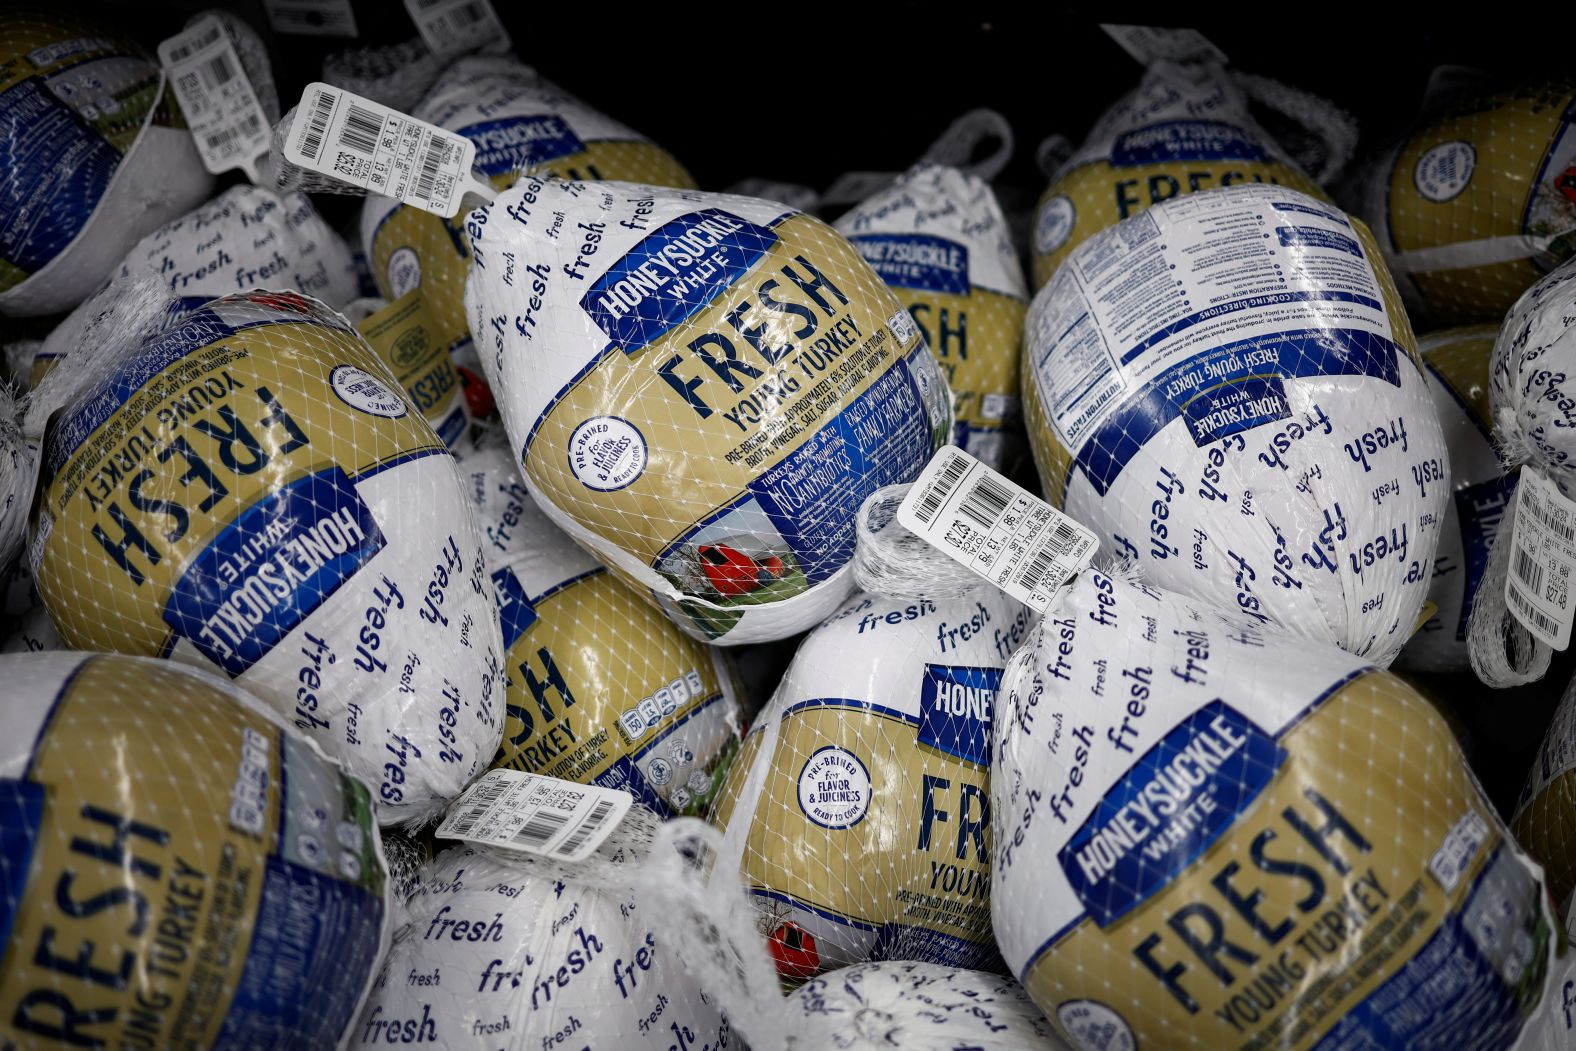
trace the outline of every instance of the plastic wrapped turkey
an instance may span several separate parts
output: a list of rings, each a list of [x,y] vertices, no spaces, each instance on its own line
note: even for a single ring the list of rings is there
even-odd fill
[[[486,767],[497,747],[503,720],[502,648],[475,522],[449,450],[400,396],[389,373],[344,319],[316,301],[288,292],[257,292],[220,298],[174,324],[95,357],[81,393],[69,402],[45,434],[31,554],[33,575],[61,636],[72,647],[172,658],[220,670],[253,692],[371,784],[383,821],[418,821],[431,815]]]
[[[1148,67],[1139,86],[1101,115],[1080,149],[1063,163],[1037,206],[1032,236],[1034,285],[1037,289],[1049,281],[1060,263],[1089,237],[1156,204],[1188,194],[1244,183],[1273,183],[1323,198],[1319,188],[1250,116],[1248,97],[1235,77],[1214,63],[1157,61]]]
[[[102,284],[127,251],[144,235],[205,199],[213,186],[158,65],[136,45],[76,19],[37,11],[9,10],[0,17],[0,166],[5,188],[0,195],[0,313],[16,316],[48,315],[72,308]]]
[[[1576,127],[1571,121],[1576,88],[1570,79],[1534,81],[1508,90],[1462,100],[1423,120],[1395,146],[1369,183],[1366,211],[1416,320],[1444,324],[1498,322],[1517,297],[1547,271],[1571,256],[1576,244]]]
[[[1446,505],[1428,593],[1435,610],[1401,652],[1396,666],[1427,672],[1460,672],[1470,668],[1467,638],[1471,609],[1489,563],[1492,546],[1513,496],[1517,475],[1505,472],[1495,448],[1489,394],[1489,366],[1498,327],[1479,326],[1436,332],[1419,340],[1420,353],[1449,454],[1452,494]]]
[[[704,814],[738,750],[742,719],[735,674],[726,652],[686,636],[553,525],[536,506],[502,434],[492,434],[461,455],[461,468],[482,536],[491,583],[498,597],[507,679],[504,737],[492,765],[623,790],[658,815]]]
[[[964,598],[941,601],[859,596],[805,639],[771,702],[756,720],[722,790],[712,821],[724,831],[716,865],[720,879],[743,878],[779,972],[790,980],[869,960],[910,960],[970,968],[1000,968],[989,925],[991,815],[988,805],[992,716],[1003,664],[1028,633],[1028,610],[987,587]]]
[[[1103,550],[1136,560],[1149,580],[1388,664],[1411,634],[1427,589],[1450,485],[1448,456],[1405,314],[1368,230],[1336,209],[1286,188],[1256,185],[1205,192],[1161,204],[1097,235],[1076,250],[1031,305],[1026,343],[1025,415],[1047,498],[1101,536]]]
[[[1336,1047],[1552,1048],[1569,1045],[1562,1000],[1569,970],[1540,869],[1523,855],[1480,790],[1443,718],[1402,681],[1341,650],[1158,590],[1089,572],[1079,577],[1006,669],[998,706],[991,781],[995,844],[991,903],[998,941],[1009,968],[1076,1047],[1332,1048]]]
[[[1027,295],[1022,269],[1000,207],[986,180],[950,167],[920,164],[842,216],[836,224],[901,300],[926,339],[955,395],[954,443],[993,467],[1000,468],[1023,451],[1018,378]]]
[[[698,638],[732,644],[780,638],[818,624],[850,594],[855,511],[875,488],[913,480],[952,429],[947,385],[906,309],[849,242],[819,220],[770,201],[618,183],[575,182],[526,176],[466,221],[475,255],[466,298],[483,365],[534,499],[549,517]]]
[[[387,877],[370,791],[249,695],[220,677],[145,658],[57,652],[0,657],[0,910],[0,1045],[17,1048],[100,1047],[332,1048],[344,1045],[388,945]]]

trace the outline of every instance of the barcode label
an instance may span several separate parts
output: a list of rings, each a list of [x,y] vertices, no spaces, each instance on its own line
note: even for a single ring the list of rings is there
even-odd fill
[[[1571,597],[1572,574],[1576,571],[1576,506],[1536,468],[1529,465],[1521,469],[1511,533],[1510,571],[1505,576],[1504,594],[1508,610],[1531,634],[1558,651],[1569,647],[1572,623],[1576,616]]]
[[[899,507],[898,520],[904,526],[1016,599],[1044,612],[1065,582],[1088,565],[1099,547],[1094,534],[957,447],[946,446],[934,456]]]
[[[487,772],[451,806],[436,832],[437,836],[488,844],[575,862],[589,855],[606,840],[634,803],[630,793],[501,768]]]
[[[238,167],[257,182],[256,160],[269,150],[271,129],[234,46],[216,16],[209,15],[197,21],[191,28],[162,42],[158,51],[206,169],[214,174]]]
[[[482,47],[499,43],[506,48],[510,39],[489,0],[406,0],[406,8],[428,48],[442,59],[448,60]]]
[[[467,190],[492,198],[496,194],[471,173],[476,147],[470,140],[364,98],[319,82],[307,86],[285,143],[285,157],[290,162],[369,191],[391,197],[448,218],[456,215]]]
[[[262,0],[271,27],[276,33],[287,34],[354,37],[358,35],[351,0]]]

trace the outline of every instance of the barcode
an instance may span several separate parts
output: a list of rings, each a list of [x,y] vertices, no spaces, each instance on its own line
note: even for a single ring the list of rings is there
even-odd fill
[[[475,3],[469,3],[450,13],[449,17],[452,25],[456,27],[464,27],[477,23],[485,17],[480,5]]]
[[[307,131],[300,145],[299,152],[308,159],[317,160],[335,105],[335,95],[322,91],[317,91],[314,98]]]
[[[218,41],[222,31],[217,27],[213,27],[196,40],[171,49],[168,55],[168,63],[173,66]]]
[[[433,135],[424,154],[413,194],[424,201],[431,202],[442,159],[447,154],[447,145],[438,135]]]
[[[979,478],[959,509],[961,513],[972,519],[986,530],[992,529],[1010,504],[1012,499],[1010,491],[987,474]]]
[[[213,150],[225,150],[237,140],[249,138],[257,134],[261,129],[261,123],[257,114],[251,114],[235,128],[225,128],[205,136],[208,147]]]
[[[1541,631],[1552,636],[1558,636],[1558,625],[1556,621],[1545,615],[1531,604],[1516,587],[1508,587],[1505,592],[1519,615],[1529,620]]]
[[[200,67],[201,72],[210,90],[216,89],[228,83],[236,77],[235,67],[227,53],[221,53]]]
[[[558,833],[569,820],[570,814],[554,810],[542,810],[531,817],[528,821],[513,838],[513,842],[518,845],[535,849],[540,849]]]
[[[1538,563],[1527,550],[1517,547],[1515,551],[1513,570],[1514,574],[1528,586],[1534,594],[1541,593],[1542,578],[1544,570],[1542,565]]]
[[[1078,536],[1077,532],[1069,522],[1061,521],[1057,525],[1049,541],[1059,554],[1064,554],[1070,550],[1076,541]]]
[[[1546,506],[1542,501],[1529,498],[1525,503],[1534,516],[1548,529],[1560,535],[1568,543],[1576,543],[1576,527],[1566,518],[1562,516],[1556,516],[1553,509]]]
[[[557,849],[556,853],[563,856],[571,856],[581,847],[590,836],[600,829],[616,806],[613,800],[604,799],[597,802],[589,814],[562,844]]]
[[[1048,547],[1042,547],[1020,573],[1018,583],[1028,590],[1033,591],[1038,587],[1045,575],[1056,563],[1055,553]]]
[[[383,119],[375,112],[350,102],[345,123],[341,130],[338,145],[345,146],[370,156],[376,152],[377,140],[383,126]]]
[[[915,510],[915,516],[921,523],[930,524],[946,498],[961,480],[968,470],[968,462],[964,457],[955,456],[948,463],[932,483]]]
[[[483,817],[509,786],[509,782],[501,779],[494,782],[481,785],[470,798],[467,804],[468,808],[460,818],[449,826],[449,834],[456,838],[465,836],[470,834],[479,820]]]
[[[449,0],[416,0],[416,7],[421,10],[426,10],[443,4],[449,2]]]

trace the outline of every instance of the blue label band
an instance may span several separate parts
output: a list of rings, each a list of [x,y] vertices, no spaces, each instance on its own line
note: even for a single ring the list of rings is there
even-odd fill
[[[957,667],[926,664],[921,686],[918,738],[920,743],[980,766],[989,766],[993,710],[1003,673],[999,668]]]
[[[1275,739],[1225,702],[1216,700],[1184,720],[1131,766],[1057,855],[1074,892],[1097,924],[1104,929],[1159,891],[1217,840],[1259,796],[1288,757]]]
[[[608,269],[579,302],[608,338],[627,353],[638,352],[696,313],[734,283],[779,242],[776,233],[720,209],[706,209],[676,217],[648,236]]]
[[[187,638],[207,657],[233,677],[247,671],[385,546],[385,539],[371,511],[338,466],[299,479],[250,506],[193,558],[170,595],[162,617],[176,635]]]
[[[1150,125],[1118,136],[1111,150],[1111,164],[1120,167],[1181,161],[1237,160],[1262,162],[1270,159],[1265,150],[1242,129],[1225,121],[1179,120]]]
[[[1182,414],[1197,447],[1202,447],[1222,438],[1271,422],[1287,418],[1291,412],[1282,381],[1278,376],[1265,379],[1246,379],[1232,385],[1205,391],[1182,406]]]
[[[552,113],[482,122],[463,127],[458,131],[476,145],[475,166],[489,176],[519,172],[537,164],[583,151],[586,146],[562,118]]]
[[[1455,490],[1453,496],[1457,512],[1466,573],[1464,601],[1455,634],[1458,641],[1465,641],[1468,624],[1482,578],[1487,569],[1492,541],[1499,531],[1502,519],[1519,479],[1519,474],[1512,473]]]
[[[850,240],[885,283],[890,286],[966,296],[969,290],[967,246],[943,238],[917,234],[875,234],[852,236]]]
[[[1316,227],[1294,226],[1282,226],[1275,229],[1279,244],[1284,247],[1301,246],[1340,251],[1363,259],[1361,248],[1355,239],[1341,233]]]

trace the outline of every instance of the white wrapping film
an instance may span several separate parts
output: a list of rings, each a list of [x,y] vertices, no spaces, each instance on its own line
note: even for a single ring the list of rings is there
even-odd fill
[[[954,168],[921,164],[841,216],[834,226],[848,237],[905,305],[934,353],[955,397],[954,443],[996,469],[1022,449],[1018,373],[1028,289],[999,204],[985,179]]]
[[[1030,611],[991,587],[983,587],[962,599],[940,600],[858,596],[804,640],[773,699],[755,721],[711,818],[725,832],[714,869],[717,880],[744,878],[779,972],[791,980],[866,960],[914,960],[970,968],[1001,968],[989,927],[988,899],[990,814],[986,806],[990,729],[1002,666],[1029,633]]]
[[[1368,232],[1331,207],[1282,187],[1244,185],[1171,200],[1097,235],[1078,248],[1031,304],[1025,383],[1030,436],[1048,499],[1099,534],[1110,557],[1134,557],[1149,580],[1388,664],[1409,636],[1426,592],[1450,483],[1447,452],[1404,313]]]
[[[557,528],[535,504],[501,430],[496,429],[459,456],[462,475],[477,518],[491,584],[498,598],[507,676],[505,732],[493,765],[626,791],[659,816],[705,814],[738,747],[742,718],[734,671],[726,651],[689,638]]]
[[[243,690],[217,676],[146,658],[76,653],[0,655],[0,806],[5,834],[0,840],[0,1043],[19,1048],[113,1046],[121,1041],[155,1047],[343,1048],[389,943],[387,872],[369,790]],[[53,951],[66,945],[91,947],[91,953]]]
[[[13,389],[0,377],[0,574],[4,574],[22,548],[25,538],[36,470],[36,450],[24,440]]]
[[[570,535],[664,606],[687,633],[729,645],[783,637],[818,623],[848,595],[857,507],[877,487],[912,480],[952,428],[948,387],[906,310],[847,240],[817,220],[768,201],[620,183],[573,182],[527,176],[467,219],[474,260],[465,295],[472,330],[504,423],[539,506]]]
[[[1493,442],[1492,414],[1489,402],[1489,366],[1498,326],[1478,326],[1436,332],[1419,340],[1419,351],[1449,453],[1452,496],[1445,506],[1428,595],[1436,610],[1401,651],[1395,666],[1425,672],[1456,672],[1469,670],[1468,627],[1472,605],[1488,569],[1491,547],[1506,516],[1518,476],[1503,469]]]
[[[484,1051],[532,1051],[558,1047],[604,1051],[721,1051],[739,1045],[728,1024],[670,950],[655,937],[650,921],[630,895],[545,878],[468,848],[451,848],[430,863],[405,910],[408,925],[388,955],[351,1046],[368,1048],[396,1043],[429,1043],[445,1048]]]
[[[348,324],[321,304],[293,293],[255,293],[224,297],[133,346],[128,356],[101,365],[45,438],[41,497],[30,553],[38,586],[63,637],[75,647],[164,656],[225,670],[373,785],[382,821],[419,821],[431,815],[489,764],[503,725],[501,644],[475,523],[449,450],[401,398],[384,366]]]
[[[992,789],[995,847],[991,906],[1002,954],[1034,999],[1080,1048],[1194,1046],[1215,1048],[1450,1047],[1465,1050],[1570,1046],[1561,999],[1567,974],[1540,869],[1522,855],[1479,788],[1443,718],[1405,683],[1340,650],[1160,590],[1121,583],[1096,572],[1082,575],[1006,669],[997,710]]]
[[[139,237],[203,200],[214,185],[178,115],[159,68],[133,43],[106,38],[99,29],[71,18],[9,13],[0,17],[0,58],[8,71],[0,83],[0,138],[7,191],[0,206],[0,313],[16,316],[46,315],[67,310],[90,295]]]

